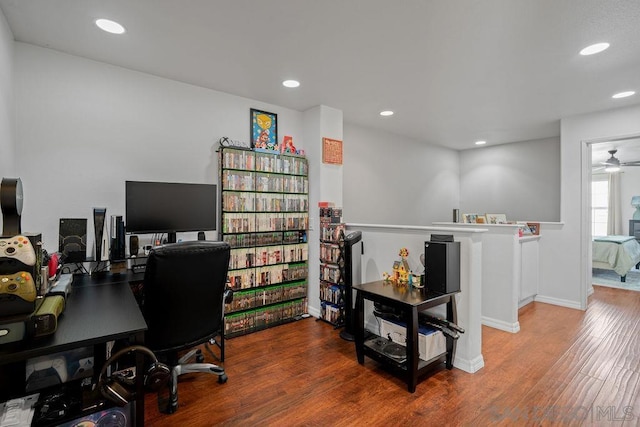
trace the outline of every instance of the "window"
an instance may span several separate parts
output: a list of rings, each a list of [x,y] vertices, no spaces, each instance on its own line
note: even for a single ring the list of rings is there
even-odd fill
[[[592,236],[603,236],[607,235],[608,209],[608,175],[601,175],[599,176],[593,176],[592,181],[591,207],[592,213]]]

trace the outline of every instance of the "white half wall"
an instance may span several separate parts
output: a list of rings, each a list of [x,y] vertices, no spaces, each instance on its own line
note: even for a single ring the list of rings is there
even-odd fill
[[[406,247],[410,253],[407,259],[410,269],[417,271],[420,265],[419,257],[424,251],[424,242],[430,239],[432,233],[454,235],[455,241],[459,241],[461,246],[460,263],[460,282],[461,292],[456,295],[458,323],[466,331],[458,338],[454,366],[472,374],[485,366],[482,351],[481,304],[483,287],[482,280],[483,236],[487,229],[473,228],[432,227],[393,225],[361,224],[347,224],[348,231],[361,231],[364,251],[362,258],[362,283],[382,280],[382,272],[391,272],[394,261],[399,260],[399,248]],[[369,329],[378,333],[378,324],[373,315],[373,304],[365,299],[365,324]],[[445,316],[444,305],[428,310],[437,312],[441,316]]]

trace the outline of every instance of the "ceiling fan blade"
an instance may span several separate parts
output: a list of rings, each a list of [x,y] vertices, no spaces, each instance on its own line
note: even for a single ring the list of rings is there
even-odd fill
[[[620,166],[640,166],[640,161],[632,161],[630,162],[621,162]]]

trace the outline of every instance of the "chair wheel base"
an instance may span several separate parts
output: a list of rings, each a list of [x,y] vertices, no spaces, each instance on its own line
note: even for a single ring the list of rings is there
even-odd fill
[[[218,377],[218,383],[223,384],[227,382],[228,378],[226,374],[223,374]]]

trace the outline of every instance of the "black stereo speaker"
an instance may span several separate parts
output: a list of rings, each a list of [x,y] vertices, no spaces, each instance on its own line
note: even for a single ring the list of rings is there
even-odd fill
[[[59,246],[58,250],[63,256],[63,262],[76,263],[83,262],[86,258],[87,221],[87,219],[81,218],[61,218],[59,221]]]
[[[460,291],[460,242],[440,241],[427,241],[425,244],[425,287],[429,290],[444,294],[456,292]]]
[[[98,380],[98,388],[103,397],[119,406],[123,406],[135,399],[136,379],[135,375],[131,375],[133,370],[120,370],[109,376],[105,375],[108,367],[115,364],[126,355],[141,353],[145,355],[151,362],[144,374],[144,382],[145,390],[149,392],[154,392],[158,391],[168,383],[172,372],[168,366],[158,361],[155,355],[151,350],[143,346],[138,345],[125,348],[112,355],[105,363],[100,373]]]
[[[110,258],[111,261],[121,261],[126,259],[125,246],[125,228],[124,223],[121,216],[111,215],[111,229],[110,236],[111,234],[110,251],[111,249]]]

